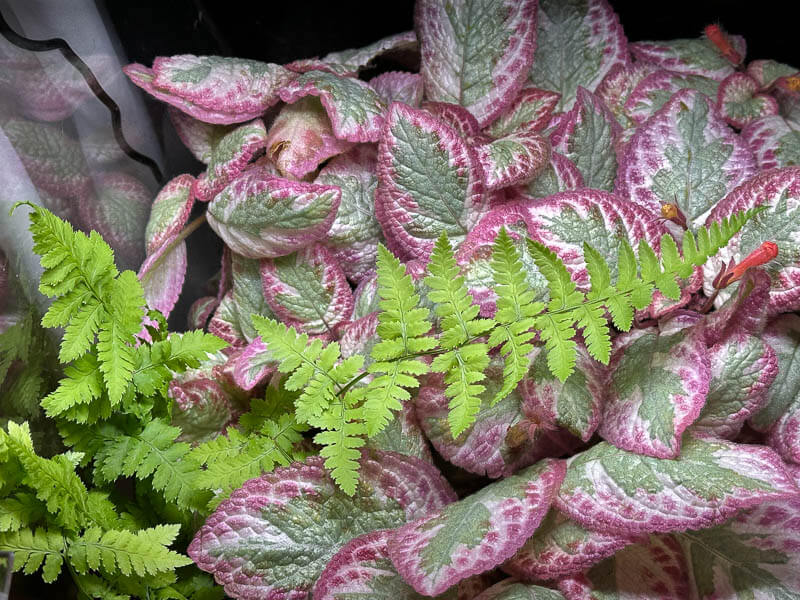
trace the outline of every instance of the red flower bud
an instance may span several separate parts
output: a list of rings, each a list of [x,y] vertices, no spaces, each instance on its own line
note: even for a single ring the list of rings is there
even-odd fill
[[[742,60],[740,53],[734,48],[727,35],[717,24],[712,24],[705,27],[704,32],[706,36],[717,48],[725,58],[735,65],[741,64]]]
[[[778,254],[778,245],[770,241],[765,241],[738,264],[729,266],[721,275],[716,278],[714,286],[720,289],[725,287],[730,284],[739,280],[749,268],[762,265],[775,258]]]

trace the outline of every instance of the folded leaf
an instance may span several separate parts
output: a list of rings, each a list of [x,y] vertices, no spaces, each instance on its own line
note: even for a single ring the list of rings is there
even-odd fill
[[[446,5],[435,0],[423,0],[416,6],[415,23],[420,41],[422,60],[420,68],[427,98],[436,101],[461,104],[471,111],[482,127],[488,125],[511,103],[522,85],[533,60],[533,51],[536,46],[537,0],[493,0],[489,2],[474,0],[460,0]]]
[[[685,216],[691,230],[702,225],[710,211],[726,194],[755,174],[755,164],[749,148],[725,125],[710,99],[697,91],[683,90],[673,95],[667,103],[638,128],[627,147],[616,185],[617,193],[644,207],[654,215],[660,215],[662,204],[675,204]]]
[[[561,154],[551,150],[550,163],[541,172],[538,176],[528,183],[515,189],[520,195],[520,200],[545,198],[563,191],[575,190],[584,187],[583,176],[573,162]]]
[[[797,494],[797,488],[777,455],[766,447],[737,444],[723,440],[706,441],[699,439],[688,438],[683,441],[681,455],[675,459],[659,459],[631,453],[602,442],[570,459],[565,479],[555,503],[558,509],[582,525],[600,531],[617,534],[659,532],[708,527],[723,522],[738,511],[770,500],[790,497]]]
[[[767,323],[766,312],[769,296],[771,280],[768,274],[762,269],[751,269],[746,272],[735,294],[730,297],[721,307],[706,315],[704,326],[707,345],[711,346],[724,342],[732,336],[750,335],[760,336]]]
[[[638,124],[628,110],[628,101],[634,91],[641,81],[657,70],[654,66],[639,62],[631,64],[618,64],[612,67],[597,87],[595,94],[609,110],[623,129],[622,136],[624,142],[628,140]]]
[[[753,151],[758,167],[763,170],[779,167],[800,165],[800,125],[786,120],[781,115],[759,117],[747,124],[742,131],[741,135]]]
[[[564,463],[556,460],[546,460],[487,486],[469,496],[399,528],[389,540],[389,554],[395,567],[405,580],[418,592],[428,596],[437,594],[469,576],[490,570],[511,556],[535,530],[545,515],[564,476]]]
[[[414,109],[395,102],[389,109],[385,131],[379,146],[375,213],[384,231],[389,248],[409,258],[426,258],[440,234],[445,232],[452,243],[459,243],[488,209],[488,201],[484,196],[481,168],[473,151],[453,129],[427,112]]]
[[[553,91],[562,94],[556,109],[562,112],[571,108],[575,99],[578,86],[594,91],[607,73],[616,65],[629,63],[627,51],[627,42],[617,16],[606,0],[541,0],[539,4],[536,53],[529,77],[529,83],[535,87]]]
[[[771,321],[762,334],[762,338],[776,353],[778,364],[778,373],[774,381],[767,391],[768,400],[766,406],[753,417],[750,422],[753,427],[760,431],[765,431],[773,426],[789,408],[800,393],[800,316],[788,314],[777,317]]]
[[[338,600],[351,597],[378,600],[423,600],[427,597],[419,594],[400,577],[389,560],[388,541],[394,530],[383,529],[374,531],[360,536],[345,544],[332,558],[321,574],[313,590],[313,600]],[[472,600],[485,588],[480,577],[473,577],[462,581],[443,593],[436,596],[434,600]]]
[[[738,211],[746,210],[758,206],[767,206],[765,210],[747,222],[739,233],[712,259],[704,269],[707,287],[721,266],[723,261],[741,260],[767,240],[778,245],[778,256],[763,266],[773,280],[768,306],[768,315],[797,310],[800,306],[800,261],[797,256],[800,251],[800,166],[775,169],[760,173],[732,191],[714,207],[707,220],[708,225]]]
[[[266,142],[269,159],[274,162],[283,175],[300,179],[316,170],[322,162],[351,148],[354,143],[339,139],[334,135],[330,120],[318,98],[307,96],[292,104],[285,105],[275,118],[269,130]]]
[[[566,113],[551,136],[553,148],[574,163],[580,172],[585,186],[590,188],[612,191],[617,171],[618,161],[616,151],[622,132],[620,125],[599,98],[581,86],[576,90],[576,103],[570,111]]]
[[[610,378],[599,431],[602,437],[619,448],[657,458],[675,458],[679,455],[682,432],[697,418],[704,406],[709,388],[710,370],[707,348],[701,327],[673,319],[657,328],[637,329],[621,335],[614,340],[613,355],[609,366]]]
[[[248,342],[252,341],[258,334],[252,321],[253,314],[268,318],[274,318],[274,314],[265,299],[261,275],[260,261],[254,259],[243,257],[235,253],[231,253],[231,263],[232,297],[238,318],[239,326],[243,335]]]
[[[361,145],[354,148],[349,152],[330,161],[321,171],[314,183],[328,186],[337,187],[341,190],[341,201],[334,221],[326,237],[325,245],[341,266],[348,278],[357,283],[375,266],[378,242],[382,240],[382,230],[375,216],[375,192],[378,180],[375,171],[377,160],[375,148],[371,145]]]
[[[267,346],[259,336],[249,342],[242,352],[237,355],[233,370],[233,377],[237,386],[244,390],[251,390],[268,377],[277,372],[278,362],[268,350]]]
[[[160,248],[146,259],[139,269],[137,275],[142,285],[148,307],[159,311],[167,318],[175,305],[183,288],[187,266],[187,254],[186,243],[182,241],[175,246],[169,249],[169,242]]]
[[[224,135],[232,130],[234,126],[216,125],[203,122],[184,113],[172,106],[168,106],[167,113],[180,139],[196,159],[207,165],[211,159],[213,148]]]
[[[521,90],[512,104],[487,128],[486,133],[495,138],[501,138],[517,130],[538,131],[545,129],[560,98],[559,93],[546,90],[529,87]]]
[[[380,74],[369,81],[369,85],[375,90],[383,101],[387,106],[396,101],[406,104],[413,107],[419,107],[423,96],[423,81],[420,74],[406,72],[395,71]]]
[[[334,220],[340,201],[341,193],[338,188],[288,180],[272,176],[267,167],[257,167],[249,170],[222,190],[209,205],[207,215],[209,224],[234,252],[249,258],[269,258],[286,255],[325,236]]]
[[[268,108],[278,101],[278,90],[297,75],[278,65],[245,59],[214,56],[177,55],[170,57],[156,57],[152,70],[140,64],[128,65],[122,69],[132,82],[153,96],[206,123],[225,124],[244,122],[260,116]]]
[[[409,519],[415,519],[454,500],[455,496],[437,470],[428,463],[400,455],[376,452],[363,458],[359,485],[355,496],[345,496],[322,466],[323,458],[315,456],[248,481],[219,506],[198,532],[187,552],[202,570],[212,573],[230,597],[243,600],[258,600],[268,597],[278,600],[305,600],[330,558],[348,541],[372,530],[396,527]]]
[[[732,336],[708,349],[710,367],[710,381],[706,401],[699,416],[692,426],[692,432],[700,432],[704,435],[733,439],[738,433],[746,420],[765,405],[768,400],[768,391],[778,372],[778,361],[775,351],[765,342],[753,335],[740,334]]]
[[[643,123],[671,99],[674,94],[683,89],[690,89],[695,90],[705,95],[712,100],[716,99],[719,83],[713,79],[699,75],[683,74],[661,69],[651,70],[655,68],[648,65],[638,67],[642,69],[650,68],[651,72],[637,83],[624,105],[625,112],[637,124]]]
[[[485,174],[485,185],[487,192],[529,181],[542,171],[549,163],[550,143],[542,136],[528,130],[521,129],[503,137],[477,147],[476,152]]]
[[[267,146],[266,130],[262,119],[257,119],[249,123],[240,126],[225,134],[213,145],[207,171],[199,176],[193,187],[194,194],[199,201],[210,201],[229,183],[238,177],[246,168],[256,154],[264,150]]]
[[[332,73],[320,71],[309,71],[292,80],[280,90],[280,99],[291,104],[306,96],[318,96],[328,115],[333,131],[337,138],[352,142],[375,142],[379,139],[384,119],[385,105],[375,91],[365,82],[349,77],[341,77]]]
[[[242,331],[237,310],[233,298],[232,291],[228,291],[223,297],[217,306],[211,319],[208,324],[208,332],[213,334],[219,337],[225,341],[233,348],[240,348],[246,345],[247,341]]]
[[[558,587],[569,600],[594,600],[602,598],[645,598],[682,599],[691,597],[688,579],[689,572],[687,563],[679,544],[672,536],[651,536],[648,542],[629,546],[591,569],[583,575],[572,576],[559,582]]]
[[[547,515],[535,532],[517,552],[514,556],[502,565],[502,570],[522,580],[551,580],[580,573],[635,541],[634,537],[611,533],[603,533],[586,529],[553,508]]]
[[[772,60],[759,59],[749,62],[746,69],[747,74],[758,82],[761,89],[769,88],[778,78],[792,75],[798,72],[798,68]]]
[[[199,370],[190,370],[175,378],[170,384],[169,394],[175,401],[172,417],[171,425],[181,429],[181,435],[176,439],[181,442],[201,443],[215,438],[229,426],[236,422],[237,413],[232,404],[230,395],[209,371]]]
[[[338,263],[323,245],[316,244],[305,249],[286,256],[264,260],[261,264],[261,275],[265,298],[269,307],[286,325],[308,333],[328,333],[337,325],[351,318],[353,307],[352,291]]]
[[[778,111],[778,104],[773,96],[757,93],[759,86],[758,81],[743,73],[734,73],[721,82],[719,88],[717,96],[717,105],[721,113],[727,122],[734,127],[741,129],[750,123],[764,116],[777,115]]]

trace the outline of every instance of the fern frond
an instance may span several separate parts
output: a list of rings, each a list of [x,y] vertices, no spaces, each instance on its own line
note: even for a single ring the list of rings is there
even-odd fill
[[[233,428],[229,428],[226,435],[221,435],[192,449],[189,457],[200,465],[205,465],[205,470],[197,474],[197,487],[219,492],[213,503],[220,501],[247,480],[273,470],[277,465],[285,466],[294,460],[301,460],[301,454],[294,449],[294,445],[302,440],[302,434],[307,428],[296,423],[293,415],[285,414],[278,419],[265,421],[257,433],[245,434]]]
[[[75,471],[75,464],[68,455],[61,454],[49,459],[38,456],[34,450],[27,423],[19,425],[9,420],[7,433],[1,433],[9,450],[22,465],[25,473],[23,480],[24,485],[32,489],[39,500],[45,503],[48,512],[57,516],[58,522],[66,528],[75,530],[84,525],[88,517],[88,493],[83,483]]]
[[[61,532],[56,529],[38,529],[34,530],[26,529],[0,534],[0,551],[14,552],[14,571],[21,571],[28,575],[35,573],[44,564],[42,571],[42,576],[45,582],[51,583],[58,577],[63,563],[65,548],[65,540]]]
[[[124,530],[103,530],[99,528],[89,528],[79,537],[70,541],[68,552],[71,563],[77,572],[82,574],[91,569],[109,575],[129,575],[134,574],[138,576],[153,575],[172,570],[192,563],[190,559],[171,550],[167,547],[176,537],[180,529],[180,525],[161,525],[156,527],[135,532]]]
[[[479,306],[474,303],[459,272],[450,243],[445,233],[441,234],[434,246],[428,266],[429,275],[423,280],[431,290],[428,295],[429,299],[435,303],[435,311],[441,319],[441,334],[438,344],[447,349],[454,348],[490,330],[495,323],[490,319],[478,319]]]
[[[203,505],[207,497],[196,488],[196,475],[200,465],[189,456],[190,444],[175,441],[182,431],[178,428],[171,426],[158,419],[149,422],[140,433],[128,434],[110,425],[102,426],[97,433],[103,443],[95,453],[96,473],[103,481],[111,482],[122,476],[128,477],[133,476],[142,479],[152,476],[152,488],[160,492],[168,502],[174,502],[185,508],[196,508]]]
[[[90,573],[80,574],[76,572],[73,576],[80,590],[91,599],[106,600],[130,600],[131,596],[126,594],[119,593],[115,588],[112,583],[101,577]]]
[[[375,375],[368,385],[364,407],[364,416],[368,435],[373,436],[383,429],[392,417],[392,412],[402,408],[401,402],[410,398],[408,390],[419,386],[417,377],[426,373],[428,369],[427,365],[412,355],[433,350],[437,344],[435,338],[424,336],[430,331],[429,312],[427,308],[417,306],[420,300],[412,281],[405,268],[383,245],[379,245],[377,263],[378,294],[381,299],[377,331],[381,339],[373,347],[371,355],[374,360],[368,368],[368,372]]]
[[[548,367],[553,374],[563,382],[567,379],[574,369],[577,356],[577,345],[573,339],[576,334],[575,330],[572,326],[572,313],[562,314],[547,313],[537,318],[536,326],[541,332],[541,338],[545,343],[545,347],[547,351],[547,361]]]
[[[576,285],[572,280],[564,264],[553,251],[546,246],[536,241],[529,239],[527,241],[528,249],[538,269],[547,280],[550,299],[548,310],[553,311],[572,308],[584,302],[584,295],[576,289]]]
[[[492,331],[488,341],[488,347],[495,347],[502,344],[500,351],[504,358],[503,384],[492,400],[492,404],[496,403],[513,391],[527,372],[530,363],[528,355],[533,349],[532,340],[535,334],[532,330],[535,324],[535,316],[545,308],[543,303],[533,301],[534,296],[526,282],[524,266],[511,238],[503,227],[498,234],[493,247],[491,264],[497,297],[495,319],[497,326]]]
[[[444,373],[445,395],[450,399],[448,421],[453,438],[457,437],[474,423],[476,415],[481,405],[480,395],[486,387],[478,382],[485,379],[484,371],[489,361],[487,343],[473,343],[436,356],[431,366],[431,371]]]
[[[24,527],[27,527],[38,521],[45,516],[46,512],[44,506],[34,495],[27,492],[19,492],[13,496],[0,499],[0,532],[16,531]]]
[[[364,444],[363,436],[366,432],[366,428],[361,418],[361,410],[358,405],[363,396],[363,388],[347,392],[340,401],[336,402],[319,418],[314,420],[309,424],[324,430],[314,436],[314,442],[323,446],[319,454],[325,458],[324,464],[331,472],[331,476],[338,486],[347,494],[352,496],[355,492],[358,478],[357,474],[360,449]]]
[[[60,381],[58,387],[41,401],[41,405],[48,416],[55,417],[63,414],[76,405],[89,403],[93,400],[100,397],[103,391],[103,380],[97,355],[93,352],[85,354],[65,369],[64,376]]]

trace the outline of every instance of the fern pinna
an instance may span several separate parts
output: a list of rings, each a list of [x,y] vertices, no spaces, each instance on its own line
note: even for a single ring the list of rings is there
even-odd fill
[[[502,228],[493,245],[492,269],[498,306],[494,319],[478,318],[478,310],[459,272],[449,240],[443,233],[433,248],[422,287],[438,318],[434,328],[428,308],[421,305],[420,294],[402,263],[381,245],[377,260],[379,305],[378,341],[371,350],[372,362],[363,370],[364,356],[342,358],[338,343],[323,344],[272,319],[253,317],[264,346],[262,360],[278,360],[278,369],[287,376],[285,388],[302,391],[297,401],[297,418],[320,431],[313,440],[324,446],[321,452],[336,482],[348,493],[356,491],[358,450],[365,438],[381,431],[410,394],[408,390],[419,386],[419,377],[430,371],[443,373],[449,405],[449,426],[454,438],[471,426],[478,411],[490,349],[498,348],[504,361],[503,384],[493,399],[495,403],[510,393],[528,371],[537,334],[547,353],[547,364],[553,374],[564,382],[574,370],[577,353],[576,334],[581,331],[590,355],[605,365],[609,360],[611,332],[606,314],[619,331],[630,330],[636,311],[649,306],[656,290],[672,300],[681,296],[676,277],[685,278],[723,247],[760,208],[737,214],[707,228],[684,234],[681,253],[673,238],[665,233],[660,240],[660,256],[642,239],[636,252],[625,239],[620,239],[615,282],[607,259],[589,245],[584,243],[584,256],[591,285],[587,294],[579,291],[562,260],[546,246],[528,238],[524,242],[539,271],[547,279],[549,303],[534,301],[534,294],[525,281],[525,266],[511,236]]]

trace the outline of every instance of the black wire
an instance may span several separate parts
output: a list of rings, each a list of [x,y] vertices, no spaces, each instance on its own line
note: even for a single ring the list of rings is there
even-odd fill
[[[163,174],[154,160],[147,156],[135,150],[127,141],[122,130],[121,112],[119,107],[103,88],[88,65],[79,57],[63,38],[54,38],[46,40],[34,40],[21,36],[11,28],[0,10],[0,33],[12,44],[23,49],[35,52],[40,52],[56,50],[60,51],[64,58],[74,66],[80,73],[93,93],[107,108],[111,114],[112,128],[115,140],[123,152],[132,159],[148,167],[159,184],[163,184]]]

